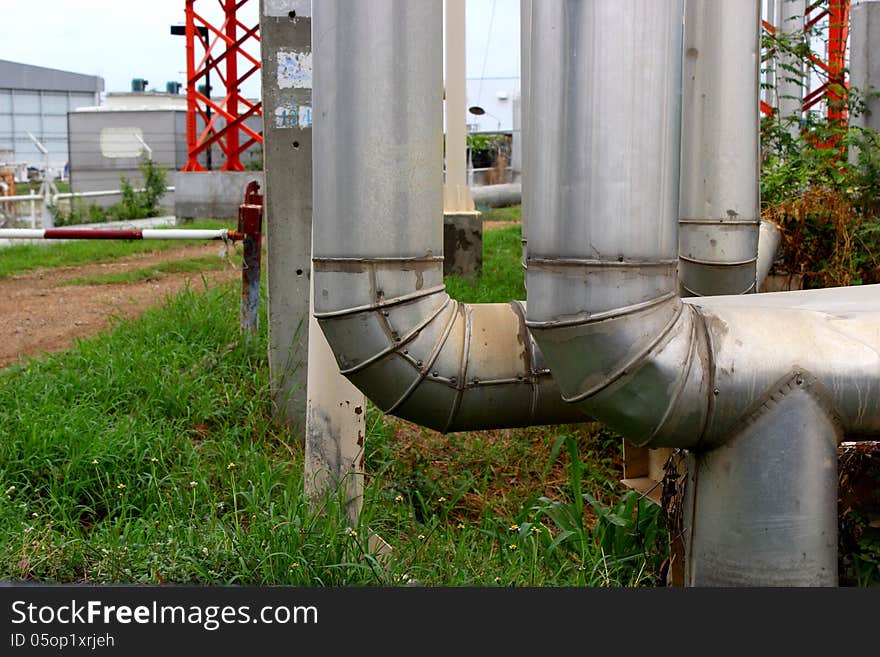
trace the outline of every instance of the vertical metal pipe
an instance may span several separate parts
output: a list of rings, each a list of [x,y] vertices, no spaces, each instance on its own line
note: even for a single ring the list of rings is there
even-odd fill
[[[737,435],[722,446],[698,456],[690,465],[689,493],[685,513],[689,515],[685,538],[690,548],[686,571],[691,586],[834,586],[837,582],[837,445],[841,433],[821,399],[801,375],[781,385],[773,400]]]
[[[377,0],[323,0],[313,5],[314,103],[314,214],[313,245],[314,312],[343,373],[382,410],[442,431],[574,421],[584,418],[576,407],[565,405],[526,327],[522,304],[463,304],[451,299],[443,287],[442,196],[442,5],[441,1]],[[369,75],[351,62],[370,62]]]
[[[314,149],[314,214],[349,218],[343,231],[322,230],[320,222],[315,222],[314,253],[320,256],[373,256],[420,257],[442,251],[442,3],[395,0],[357,1],[323,0],[313,5],[314,97],[315,108],[314,138],[321,146]],[[349,115],[352,107],[357,107],[357,122]],[[369,75],[356,63],[369,65]],[[394,108],[393,121],[387,112]],[[406,177],[396,175],[406,170]]]
[[[779,53],[776,64],[776,88],[779,117],[794,139],[800,135],[804,92],[805,77],[804,64],[801,57],[784,50]],[[793,48],[804,42],[804,19],[806,7],[805,0],[779,0],[779,22],[776,26],[778,34]]]
[[[242,286],[240,308],[240,327],[242,332],[256,334],[258,330],[261,281],[263,196],[258,193],[259,185],[255,180],[247,184],[244,203],[239,207],[238,231],[243,234]]]
[[[586,413],[616,427],[635,442],[649,439],[659,417],[666,415],[671,400],[664,391],[678,389],[681,367],[649,373],[639,369],[648,355],[659,348],[683,314],[677,284],[681,88],[682,0],[599,0],[592,2],[533,2],[530,89],[530,123],[529,175],[524,179],[524,195],[529,198],[528,325],[540,345],[566,400],[580,403]],[[690,350],[687,339],[664,351],[664,357],[679,359],[678,349]],[[674,333],[690,336],[689,318]],[[646,99],[651,99],[651,111],[642,111]],[[660,394],[646,394],[648,388],[655,388]],[[652,380],[637,380],[642,373]]]
[[[253,334],[257,334],[259,322],[262,237],[260,232],[253,233],[246,234],[243,245],[242,295],[240,316],[241,330]]]
[[[760,0],[687,0],[685,7],[680,201],[679,272],[682,296],[702,296],[724,294],[740,294],[755,291],[760,212],[759,201],[759,132],[758,121],[760,46]]]
[[[858,114],[851,113],[850,125],[864,127],[880,131],[880,96],[875,95],[880,91],[880,50],[877,45],[880,41],[880,0],[854,0],[850,11],[850,79],[851,85],[858,88],[866,95],[866,112]]]

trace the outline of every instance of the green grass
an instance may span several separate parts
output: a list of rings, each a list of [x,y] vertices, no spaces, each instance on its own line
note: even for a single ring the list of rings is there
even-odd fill
[[[303,455],[297,441],[273,423],[265,328],[255,340],[241,340],[237,329],[238,286],[231,284],[206,291],[189,290],[135,321],[119,322],[112,332],[78,343],[76,348],[0,372],[0,577],[13,580],[323,585],[401,585],[414,580],[427,585],[521,586],[643,585],[653,583],[663,552],[655,510],[619,489],[618,437],[590,424],[440,435],[367,408],[365,505],[358,527],[349,528],[341,501],[330,496],[316,513],[303,496]],[[517,291],[518,259],[497,269],[511,279],[495,291],[494,301]],[[393,546],[393,554],[382,561],[366,547],[373,531]],[[515,227],[487,240],[487,245],[519,242]],[[487,261],[509,258],[509,248],[487,252]]]
[[[116,272],[95,276],[74,278],[63,281],[59,285],[100,285],[133,283],[158,279],[167,274],[200,272],[226,268],[227,263],[216,256],[208,256],[199,258],[192,258],[160,263],[154,266],[128,271]]]
[[[483,232],[483,247],[484,255],[482,276],[463,277],[451,276],[446,278],[447,290],[450,295],[459,300],[472,303],[501,302],[525,299],[525,290],[523,272],[521,268],[521,235],[519,226],[511,226]]]
[[[515,205],[517,206],[501,207],[496,208],[494,207],[485,206],[477,208],[482,214],[483,221],[521,221],[521,205]]]
[[[157,252],[205,242],[192,240],[174,241],[139,240],[133,241],[75,241],[55,243],[14,245],[0,249],[0,279],[13,275],[42,268],[83,265],[110,262],[137,254]],[[185,228],[203,228],[207,229],[234,228],[229,222],[211,221],[189,223]]]
[[[31,190],[35,193],[39,192],[41,183],[32,181],[33,182],[16,183],[16,195],[28,195]],[[59,194],[60,193],[70,193],[70,183],[65,181],[55,181],[55,186]]]
[[[311,510],[302,492],[302,454],[296,441],[272,424],[265,332],[252,341],[238,338],[236,288],[230,285],[201,292],[188,290],[162,308],[65,352],[4,371],[0,382],[0,578],[55,581],[174,582],[328,585],[401,584],[412,578],[427,585],[612,585],[651,581],[639,554],[600,554],[601,538],[612,525],[600,522],[592,529],[585,514],[578,530],[562,543],[554,542],[562,531],[542,497],[564,503],[575,493],[616,500],[613,464],[602,455],[616,439],[586,426],[423,436],[420,429],[369,410],[367,442],[369,482],[360,526],[350,529],[337,499],[329,498],[321,514]],[[383,567],[366,548],[368,535],[375,530],[395,548]],[[576,444],[581,456],[574,460],[556,452],[566,443]],[[582,471],[576,491],[566,471]]]

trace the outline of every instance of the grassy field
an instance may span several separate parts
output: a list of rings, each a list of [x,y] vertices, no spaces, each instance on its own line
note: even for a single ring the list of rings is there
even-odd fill
[[[339,500],[329,497],[318,513],[303,498],[302,453],[297,441],[272,423],[265,330],[250,342],[239,338],[237,285],[209,290],[190,289],[136,321],[119,322],[113,331],[77,345],[74,349],[0,372],[0,578],[19,580],[234,584],[365,585],[592,586],[655,585],[666,550],[658,509],[620,488],[619,438],[591,424],[441,435],[368,410],[366,502],[359,526],[349,528]],[[486,274],[481,281],[449,280],[450,290],[464,301],[504,301],[523,296],[517,226],[485,233]],[[394,548],[391,556],[381,560],[367,549],[370,533],[377,533]]]
[[[156,280],[167,274],[201,272],[222,269],[228,266],[227,262],[215,256],[198,257],[160,263],[156,265],[123,272],[116,272],[95,276],[74,278],[63,281],[62,285],[100,285],[134,283],[143,281]]]
[[[0,279],[13,275],[42,268],[95,264],[115,261],[132,255],[157,252],[205,242],[187,240],[175,241],[152,240],[118,241],[101,241],[84,241],[54,242],[14,245],[0,249]],[[186,228],[218,229],[223,228],[235,229],[231,222],[223,222],[210,220],[186,224]]]

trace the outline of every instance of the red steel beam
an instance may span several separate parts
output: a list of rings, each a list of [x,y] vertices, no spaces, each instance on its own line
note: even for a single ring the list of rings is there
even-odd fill
[[[245,26],[236,14],[247,2],[256,0],[217,0],[223,13],[222,24],[213,25],[196,9],[198,0],[185,0],[187,52],[187,139],[188,159],[183,171],[204,171],[198,157],[213,145],[219,147],[225,157],[219,169],[226,171],[244,171],[241,154],[255,143],[262,143],[262,134],[245,125],[245,119],[255,115],[262,116],[262,103],[252,102],[241,96],[240,86],[260,69],[260,61],[246,50],[245,46],[259,41],[259,25]],[[212,72],[220,79],[225,91],[221,99],[215,100],[199,91],[197,85]],[[239,75],[239,57],[251,65],[244,74]],[[201,47],[201,59],[196,56],[196,43]],[[198,129],[199,117],[204,123],[203,131]],[[206,0],[201,0],[199,7],[204,6]],[[221,120],[226,124],[218,127]]]
[[[846,125],[847,111],[845,104],[845,90],[849,87],[846,75],[845,56],[849,30],[850,0],[815,0],[806,7],[804,20],[805,30],[808,34],[825,18],[828,22],[828,32],[827,47],[824,57],[812,52],[808,55],[809,61],[828,76],[825,82],[805,95],[802,106],[806,112],[822,101],[826,103],[826,116],[830,123]],[[767,21],[762,21],[763,29],[773,36],[778,29]],[[761,102],[760,111],[765,115],[773,115],[773,108],[766,103]],[[833,148],[837,144],[828,143],[822,145]]]

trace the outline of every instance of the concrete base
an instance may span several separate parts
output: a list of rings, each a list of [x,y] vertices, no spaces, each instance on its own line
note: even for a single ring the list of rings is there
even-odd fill
[[[480,212],[444,213],[444,275],[454,274],[463,276],[480,275],[482,271],[482,217]]]
[[[195,219],[214,218],[237,222],[239,207],[243,201],[247,182],[257,180],[263,188],[263,172],[205,171],[207,172],[175,172],[174,177],[174,213],[180,221]]]

